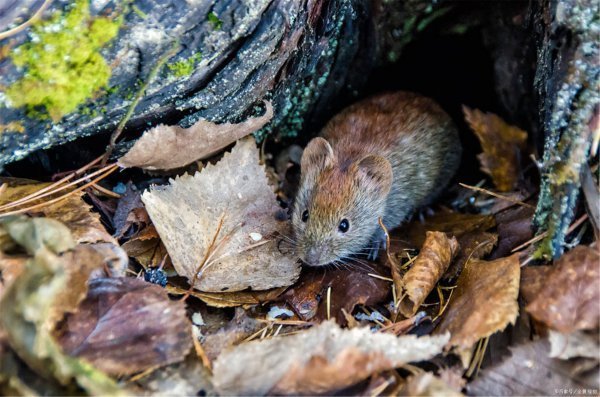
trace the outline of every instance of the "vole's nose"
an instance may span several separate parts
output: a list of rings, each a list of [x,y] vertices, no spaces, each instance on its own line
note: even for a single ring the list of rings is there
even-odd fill
[[[318,265],[321,257],[322,250],[320,250],[315,247],[310,247],[307,251],[304,259],[306,263],[312,266],[314,266]]]

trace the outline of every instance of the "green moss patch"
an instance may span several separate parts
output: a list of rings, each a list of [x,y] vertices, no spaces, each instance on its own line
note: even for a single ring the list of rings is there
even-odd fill
[[[171,75],[177,78],[188,76],[194,71],[197,64],[201,59],[203,55],[199,52],[198,52],[186,59],[175,62],[171,64],[167,65]]]
[[[98,51],[116,36],[123,21],[122,17],[113,20],[105,17],[91,17],[88,0],[77,0],[66,12],[56,12],[50,19],[36,23],[32,28],[31,40],[14,49],[11,57],[13,62],[17,67],[25,69],[23,77],[8,87],[6,93],[13,106],[18,107],[26,106],[28,110],[44,117],[48,116],[54,121],[59,121],[64,115],[73,111],[100,89],[106,86],[111,74],[111,69]]]

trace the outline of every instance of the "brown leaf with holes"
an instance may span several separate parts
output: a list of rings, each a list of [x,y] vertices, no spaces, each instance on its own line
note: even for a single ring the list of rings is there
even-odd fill
[[[405,317],[409,317],[413,316],[448,268],[451,261],[458,251],[458,243],[455,237],[448,238],[446,234],[442,232],[427,232],[425,241],[413,265],[403,277],[403,294],[404,298],[399,302],[399,310]]]
[[[514,324],[518,314],[518,301],[520,274],[520,267],[518,254],[492,261],[475,260],[469,261],[459,277],[456,288],[451,296],[449,304],[435,333],[451,332],[451,339],[447,347],[456,346],[463,349],[467,349],[480,339],[502,330],[509,324]]]
[[[209,165],[194,176],[184,175],[172,180],[168,186],[156,186],[142,194],[142,199],[178,274],[185,277],[199,290],[206,292],[240,291],[245,289],[264,290],[293,284],[299,276],[300,268],[296,257],[279,250],[277,240],[279,236],[289,234],[289,223],[280,216],[282,211],[267,180],[263,166],[259,164],[259,153],[253,138],[249,137],[241,141],[215,165]]]
[[[375,305],[387,298],[391,291],[391,282],[369,275],[370,272],[376,276],[389,278],[389,271],[386,267],[372,263],[368,264],[373,267],[367,271],[355,269],[349,266],[333,269],[310,268],[303,271],[300,281],[286,291],[282,298],[295,312],[304,321],[312,320],[320,322],[327,319],[327,291],[331,287],[330,315],[340,324],[347,324],[343,310],[351,314],[357,305]]]
[[[84,192],[77,192],[61,201],[45,206],[31,212],[32,215],[39,215],[60,221],[69,228],[73,237],[77,243],[86,243],[107,242],[118,245],[115,239],[107,233],[100,220],[99,214],[91,211],[91,207],[82,199]],[[25,179],[9,178],[0,178],[0,184],[7,182],[7,188],[0,197],[0,206],[13,202],[50,185],[49,183],[43,183]],[[28,206],[39,204],[64,194],[68,190],[64,190],[56,194],[32,201],[26,205]],[[14,207],[1,212],[9,211],[21,207]]]
[[[362,381],[372,374],[397,367],[406,363],[429,359],[440,353],[449,336],[447,335],[417,337],[413,335],[396,336],[384,333],[373,333],[367,328],[342,329],[332,321],[326,321],[307,330],[300,331],[293,335],[243,343],[223,352],[214,363],[214,386],[221,395],[310,394],[327,394]]]
[[[527,133],[519,128],[508,124],[495,114],[483,112],[477,109],[473,109],[463,106],[463,111],[465,115],[465,119],[481,143],[483,153],[478,155],[482,171],[491,176],[494,183],[498,190],[505,192],[510,191],[515,188],[519,178],[520,170],[519,164],[520,156],[520,150],[524,148],[527,138]]]
[[[56,329],[56,336],[63,349],[67,354],[85,359],[104,372],[115,375],[132,374],[154,367],[179,362],[183,359],[192,346],[191,333],[191,324],[185,314],[184,302],[170,300],[165,290],[156,285],[134,278],[99,278],[90,281],[87,296],[79,305],[75,313],[67,316]]]
[[[200,120],[187,129],[176,125],[172,126],[159,125],[147,131],[143,135],[125,155],[118,160],[118,164],[123,168],[138,167],[150,170],[168,170],[183,167],[195,161],[207,158],[223,149],[232,143],[258,130],[268,123],[273,116],[273,108],[270,101],[265,101],[266,111],[262,116],[251,118],[239,124],[226,123],[218,124],[205,120]]]
[[[563,333],[570,333],[574,331],[597,328],[600,320],[600,272],[599,268],[600,254],[596,248],[580,245],[565,254],[554,264],[553,268],[546,276],[544,282],[544,288],[540,290],[535,300],[525,308],[535,319],[543,323],[550,328],[557,330]]]

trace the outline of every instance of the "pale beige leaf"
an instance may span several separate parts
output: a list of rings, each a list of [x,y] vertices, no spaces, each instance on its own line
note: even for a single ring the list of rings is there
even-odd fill
[[[279,337],[240,344],[221,354],[214,363],[214,384],[218,392],[223,395],[308,394],[322,394],[349,386],[358,382],[377,372],[394,368],[406,363],[429,359],[440,353],[450,335],[416,337],[415,335],[396,336],[384,333],[373,333],[367,328],[342,329],[332,321],[326,321],[312,328],[287,337]]]
[[[450,332],[452,336],[449,345],[467,349],[480,339],[502,330],[509,324],[514,323],[518,314],[518,304],[517,300],[519,292],[520,270],[518,254],[492,261],[472,260],[467,263],[460,276],[448,307],[435,333],[443,333]]]
[[[277,220],[276,215],[280,209],[268,184],[263,166],[258,164],[258,151],[252,137],[241,141],[218,164],[207,166],[203,171],[192,176],[186,175],[171,181],[171,185],[154,187],[143,194],[142,199],[179,275],[187,277],[190,282],[196,280],[194,287],[207,292],[238,291],[248,288],[261,290],[290,285],[299,277],[300,268],[294,256],[286,256],[277,249],[276,235],[287,234],[288,222]],[[195,275],[212,242],[223,214],[224,218],[222,229],[216,240],[216,251],[212,252],[199,277]],[[256,242],[251,233],[257,233],[262,236],[261,241]]]
[[[248,119],[240,124],[224,123],[218,124],[205,120],[200,120],[188,128],[183,128],[176,125],[171,126],[159,125],[147,131],[143,135],[125,155],[118,160],[118,164],[122,167],[138,167],[150,170],[165,170],[183,167],[197,160],[205,159],[218,152],[230,144],[258,130],[271,120],[273,116],[273,107],[269,101],[265,101],[266,110],[263,116]]]
[[[440,397],[456,397],[463,396],[463,394],[453,389],[443,380],[429,372],[424,372],[411,376],[408,378],[406,383],[399,392],[399,395],[404,396],[417,396]]]

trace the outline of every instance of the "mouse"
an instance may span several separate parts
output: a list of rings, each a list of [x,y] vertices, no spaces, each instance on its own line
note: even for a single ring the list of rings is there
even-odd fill
[[[401,91],[376,95],[350,105],[332,118],[317,136],[310,141],[302,153],[300,182],[292,208],[291,220],[296,254],[308,266],[321,266],[331,264],[344,264],[361,254],[374,260],[385,241],[385,233],[379,224],[380,218],[388,231],[399,226],[418,209],[431,204],[445,188],[459,167],[462,149],[457,128],[450,117],[434,100],[416,93]]]

